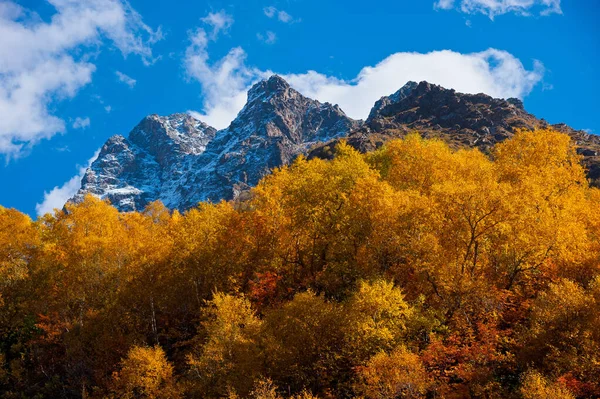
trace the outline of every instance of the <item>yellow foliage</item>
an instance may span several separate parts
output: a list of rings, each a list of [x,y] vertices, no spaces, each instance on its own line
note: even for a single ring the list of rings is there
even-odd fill
[[[579,398],[600,396],[600,203],[600,190],[589,187],[575,147],[566,135],[545,128],[531,132],[519,131],[487,155],[477,150],[451,150],[445,143],[411,134],[402,140],[392,140],[373,153],[363,155],[342,142],[333,161],[301,158],[263,178],[250,194],[234,202],[204,203],[181,214],[155,201],[142,212],[120,213],[106,202],[91,196],[34,222],[21,213],[0,207],[0,361],[0,391],[25,397],[52,397],[114,394],[119,397],[177,397],[180,393],[192,397],[312,398],[363,395],[370,398],[435,396],[454,397],[513,397],[520,389],[505,381],[518,381],[523,370],[533,367],[554,380],[529,373],[524,377],[521,394],[526,397],[570,397],[561,384]],[[169,364],[161,347],[166,349],[175,365]]]
[[[308,388],[316,391],[330,385],[336,378],[335,371],[344,343],[344,328],[347,323],[347,318],[341,306],[334,302],[326,301],[322,296],[318,296],[311,292],[299,293],[281,308],[273,310],[266,315],[264,335],[268,375],[282,385],[291,388],[292,392],[299,392]]]
[[[7,209],[0,206],[0,307],[3,303],[3,291],[11,285],[27,277],[29,264],[33,256],[33,249],[40,243],[38,232],[29,217],[13,209]]]
[[[393,187],[399,190],[415,190],[421,192],[427,192],[433,185],[453,178],[452,171],[448,166],[451,161],[452,153],[446,144],[439,140],[424,140],[418,134],[414,133],[408,135],[405,139],[388,142],[382,149],[367,156],[369,163],[381,173],[382,178],[389,182]]]
[[[523,399],[575,399],[575,396],[565,387],[557,383],[553,383],[549,381],[542,375],[534,371],[530,371],[525,374],[522,385],[520,390],[523,397]]]
[[[365,366],[358,370],[356,389],[367,398],[372,399],[392,399],[400,397],[405,398],[423,398],[432,384],[432,383],[418,355],[412,353],[403,346],[399,346],[389,354],[381,352],[372,357]]]
[[[396,346],[406,335],[407,323],[412,315],[413,311],[405,301],[399,288],[394,287],[393,283],[382,280],[378,280],[373,283],[362,281],[355,292],[346,305],[348,314],[350,318],[347,335],[350,349],[357,358],[359,362],[382,350],[389,350]]]
[[[177,399],[182,397],[180,390],[177,385],[173,373],[173,366],[166,360],[164,351],[159,347],[152,348],[136,346],[132,347],[127,356],[121,363],[121,370],[113,374],[113,394],[114,398],[131,399],[135,398],[156,399]]]
[[[215,292],[214,297],[206,311],[208,320],[204,323],[207,339],[206,343],[200,343],[193,353],[188,356],[188,364],[199,385],[198,389],[204,392],[212,392],[224,394],[229,390],[233,389],[238,394],[246,395],[252,386],[255,375],[258,371],[255,366],[260,360],[257,345],[261,326],[261,322],[254,313],[249,302],[244,297],[236,297]]]

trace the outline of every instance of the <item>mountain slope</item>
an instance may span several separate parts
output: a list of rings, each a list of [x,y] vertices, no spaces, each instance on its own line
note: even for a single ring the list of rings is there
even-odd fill
[[[410,82],[393,94],[382,98],[375,103],[366,121],[356,121],[346,116],[338,106],[309,99],[292,88],[280,76],[273,76],[267,80],[257,83],[249,90],[247,103],[228,128],[219,131],[185,114],[176,114],[166,117],[151,115],[145,118],[130,132],[129,137],[114,136],[108,140],[82,180],[81,188],[73,200],[80,201],[86,193],[109,199],[121,211],[141,210],[151,201],[160,200],[169,208],[184,210],[206,200],[214,201],[234,199],[273,168],[289,163],[299,154],[327,158],[333,156],[332,148],[342,138],[361,151],[371,151],[390,139],[402,137],[415,130],[425,137],[439,137],[455,148],[476,147],[487,153],[497,143],[511,137],[518,128],[530,129],[549,126],[547,122],[526,112],[518,99],[496,99],[484,94],[464,94],[425,82]],[[551,127],[570,135],[578,147],[593,182],[600,178],[600,137],[570,128],[562,123]]]
[[[118,135],[112,137],[105,143],[96,159],[83,177],[81,188],[73,199],[79,202],[85,194],[90,193],[103,198],[108,198],[112,204],[123,211],[142,210],[150,201],[161,200],[168,207],[176,208],[181,200],[186,197],[188,189],[182,182],[182,178],[189,174],[194,160],[205,150],[206,146],[215,136],[217,130],[185,114],[175,114],[168,117],[151,115],[143,119],[131,132],[128,138]]]
[[[218,131],[184,114],[177,114],[166,117],[148,116],[129,135],[129,139],[119,136],[109,139],[84,177],[81,188],[74,199],[78,202],[87,192],[109,200],[122,211],[141,209],[150,201],[161,200],[167,207],[184,210],[196,205],[198,201],[232,199],[242,190],[257,183],[263,175],[273,168],[288,163],[297,155],[305,152],[317,143],[345,136],[360,126],[360,122],[352,120],[337,106],[304,97],[280,77],[274,76],[253,86],[248,93],[248,102],[228,128]]]
[[[436,137],[448,142],[453,148],[476,147],[486,153],[497,143],[513,136],[515,130],[520,128],[527,129],[550,127],[571,136],[588,169],[588,176],[594,181],[600,177],[600,137],[578,130],[573,129],[564,124],[549,125],[545,120],[539,119],[525,111],[521,100],[513,98],[505,99],[496,99],[484,94],[464,94],[426,82],[409,82],[391,96],[383,97],[376,102],[364,124],[345,138],[349,144],[363,152],[370,151],[380,146],[387,140],[403,137],[410,132],[417,131],[426,138]],[[317,145],[311,149],[309,156],[329,158],[335,141]]]

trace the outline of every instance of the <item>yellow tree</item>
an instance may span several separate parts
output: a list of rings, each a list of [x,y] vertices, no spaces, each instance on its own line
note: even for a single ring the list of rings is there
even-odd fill
[[[541,293],[533,304],[530,320],[531,324],[527,333],[523,353],[524,361],[536,364],[539,368],[557,376],[562,376],[569,381],[576,391],[582,391],[582,396],[593,396],[600,393],[600,385],[597,377],[600,372],[600,297],[600,277],[597,277],[587,290],[570,280],[562,279],[550,284],[547,290]]]
[[[512,218],[503,230],[495,247],[494,260],[505,273],[506,287],[510,289],[520,276],[539,273],[544,267],[566,263],[578,263],[582,255],[589,251],[590,245],[585,228],[587,183],[584,171],[574,146],[567,135],[548,129],[540,129],[533,131],[518,131],[513,138],[496,146],[494,150],[495,164],[500,181],[508,183],[510,190],[507,194]]]
[[[271,266],[274,272],[282,276],[290,286],[294,286],[298,289],[309,287],[319,290],[324,289],[328,295],[343,296],[337,288],[357,279],[355,256],[367,232],[358,228],[356,216],[350,209],[350,197],[357,184],[366,180],[377,181],[378,173],[371,169],[360,154],[343,142],[336,149],[336,158],[330,162],[317,159],[309,161],[301,157],[290,166],[281,168],[261,181],[253,191],[254,197],[252,207],[265,225],[274,229],[270,236],[275,237],[277,250]]]
[[[120,371],[113,373],[112,389],[112,393],[111,397],[123,399],[136,399],[140,398],[149,399],[178,399],[182,397],[182,392],[175,379],[173,372],[173,366],[167,361],[164,351],[159,347],[146,347],[134,346],[129,351],[126,358],[122,360]]]
[[[403,346],[399,346],[390,353],[381,352],[372,357],[365,366],[358,368],[357,372],[355,388],[357,392],[370,399],[420,398],[424,397],[432,385],[432,381],[428,375],[418,355],[410,352]]]
[[[3,304],[3,293],[20,280],[27,278],[29,270],[29,265],[34,255],[34,252],[40,243],[40,239],[37,229],[29,217],[13,209],[7,209],[0,206],[0,308]]]
[[[356,363],[360,364],[379,351],[388,351],[406,339],[410,322],[413,317],[414,311],[406,302],[400,289],[395,287],[393,283],[382,280],[378,280],[372,283],[363,281],[359,283],[358,288],[345,305],[349,317],[348,330],[346,334],[350,355]]]
[[[212,397],[219,397],[225,395],[231,388],[238,394],[247,395],[250,391],[256,378],[260,372],[261,361],[258,340],[262,323],[255,314],[248,300],[242,297],[215,293],[206,310],[207,319],[203,324],[205,332],[197,337],[195,346],[187,358],[195,388],[199,392]],[[206,337],[203,341],[202,335]]]
[[[294,299],[283,306],[266,314],[264,330],[265,352],[267,367],[267,375],[273,379],[282,390],[296,394],[307,389],[317,394],[338,385],[343,377],[340,373],[345,371],[342,349],[345,343],[344,334],[347,317],[339,304],[327,301],[321,296],[317,296],[311,291],[297,294]]]
[[[29,217],[13,209],[7,209],[0,206],[0,390],[4,390],[6,382],[10,380],[14,382],[17,391],[26,387],[28,382],[25,378],[26,363],[23,355],[27,338],[34,330],[31,314],[32,305],[37,299],[36,295],[32,293],[31,285],[35,285],[35,259],[41,242],[38,229]]]
[[[565,387],[559,383],[550,381],[542,375],[534,371],[528,371],[524,376],[520,390],[523,399],[575,399],[575,396]]]
[[[194,300],[197,308],[203,305],[204,301],[209,298],[214,290],[228,292],[240,286],[243,267],[246,263],[246,239],[243,221],[231,203],[222,202],[217,204],[202,203],[196,208],[189,210],[174,224],[173,231],[175,244],[171,263],[175,273],[179,275],[180,279],[177,286],[180,293],[185,292],[187,297]]]

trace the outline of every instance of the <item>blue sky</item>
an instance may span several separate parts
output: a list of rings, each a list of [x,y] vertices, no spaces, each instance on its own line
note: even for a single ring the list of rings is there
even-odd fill
[[[523,98],[527,110],[552,123],[564,122],[578,128],[600,133],[597,69],[599,65],[599,36],[600,4],[594,0],[418,0],[363,1],[291,0],[198,1],[106,0],[27,0],[12,2],[0,0],[0,158],[1,206],[16,208],[33,216],[58,205],[78,187],[79,174],[107,138],[115,134],[127,134],[145,115],[189,112],[218,128],[225,127],[243,104],[248,85],[274,72],[284,76],[292,85],[308,96],[338,104],[352,117],[365,118],[371,104],[382,95],[391,94],[408,80],[426,80],[467,92],[483,92],[500,97],[516,96]]]

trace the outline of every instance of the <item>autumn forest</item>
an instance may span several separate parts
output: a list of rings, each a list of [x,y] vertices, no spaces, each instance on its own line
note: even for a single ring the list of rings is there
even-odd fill
[[[361,154],[345,143],[337,146],[333,160],[301,158],[267,176],[241,200],[201,204],[186,212],[171,211],[154,202],[142,212],[119,213],[113,206],[92,196],[35,220],[15,210],[0,207],[0,398],[245,398],[260,399],[361,398],[376,399],[407,398],[600,398],[600,190],[589,185],[579,156],[568,136],[548,129],[520,131],[486,155],[474,149],[453,150],[441,141],[422,139],[417,133],[389,142],[374,153]]]

